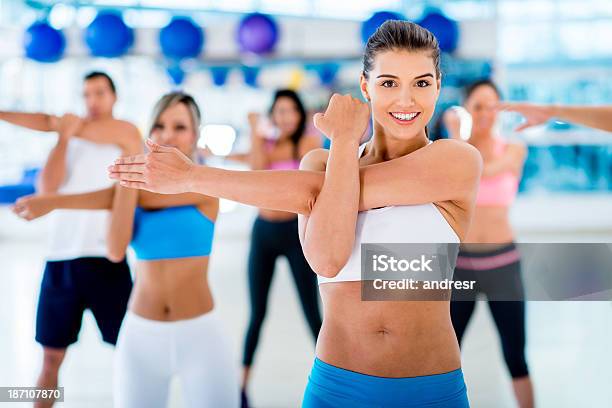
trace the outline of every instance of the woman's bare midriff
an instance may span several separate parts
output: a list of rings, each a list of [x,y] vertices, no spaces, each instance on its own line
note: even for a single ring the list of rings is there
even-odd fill
[[[134,313],[140,316],[151,320],[166,321],[173,321],[193,318],[211,311],[214,305],[213,298],[207,280],[208,257],[194,257],[169,260],[149,261],[139,261],[136,268],[136,278],[129,305],[129,309]]]
[[[480,250],[489,250],[506,245],[514,240],[514,234],[509,221],[509,208],[504,206],[477,206],[474,211],[472,220],[462,247],[463,249],[476,251]],[[472,244],[488,244],[485,247]]]
[[[429,375],[450,372],[460,367],[460,353],[455,333],[450,318],[449,301],[361,301],[361,282],[337,282],[319,285],[324,307],[325,317],[318,339],[316,353],[318,358],[327,363],[345,369],[368,375],[396,378]]]

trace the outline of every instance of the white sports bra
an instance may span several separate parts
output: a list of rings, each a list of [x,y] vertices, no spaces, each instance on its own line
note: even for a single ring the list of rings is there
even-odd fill
[[[353,250],[346,264],[334,278],[318,277],[318,284],[334,282],[361,281],[361,243],[460,243],[460,239],[433,203],[426,204],[405,206],[390,206],[359,212],[356,225],[356,232]],[[359,150],[359,156],[361,156],[367,144],[363,144]]]

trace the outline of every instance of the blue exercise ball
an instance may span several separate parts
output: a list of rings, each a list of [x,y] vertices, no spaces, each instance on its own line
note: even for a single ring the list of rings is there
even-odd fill
[[[181,59],[197,57],[201,53],[204,42],[204,33],[202,28],[197,25],[188,17],[174,17],[169,24],[160,31],[159,39],[162,52],[167,58],[180,60]]]
[[[388,20],[407,20],[402,14],[395,12],[385,11],[381,11],[373,14],[372,16],[362,23],[361,34],[362,41],[365,45],[369,38],[382,24]]]
[[[40,62],[44,62],[48,63],[60,60],[65,50],[66,42],[65,38],[62,32],[51,27],[47,22],[41,21],[34,23],[26,30],[24,40],[24,45],[26,56],[31,59]]]
[[[134,32],[123,20],[121,14],[115,12],[103,11],[98,13],[95,18],[86,29],[84,35],[85,42],[93,56],[110,58],[119,57],[125,54],[133,44],[134,40]]]
[[[419,21],[417,23],[434,34],[438,41],[441,51],[449,53],[454,52],[457,47],[459,38],[459,28],[457,22],[447,17],[438,11],[433,11],[428,13]]]
[[[237,33],[237,39],[241,52],[245,52],[257,54],[265,54],[273,51],[278,41],[279,35],[278,27],[273,18],[267,15],[259,13],[252,13],[243,18],[239,25]]]

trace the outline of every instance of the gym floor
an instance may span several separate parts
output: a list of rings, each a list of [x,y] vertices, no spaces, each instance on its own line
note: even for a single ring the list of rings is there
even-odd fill
[[[530,302],[527,307],[528,357],[536,394],[536,405],[542,407],[601,407],[604,401],[612,402],[612,318],[612,302]],[[34,323],[38,290],[44,262],[45,234],[45,219],[28,224],[17,219],[5,207],[0,209],[0,251],[2,284],[0,288],[0,385],[33,386],[40,366],[41,350],[34,340]],[[250,393],[253,406],[260,408],[286,408],[299,406],[313,357],[314,345],[304,321],[286,262],[281,259],[274,279],[268,313],[256,359]],[[246,260],[249,236],[248,226],[254,216],[253,209],[240,206],[232,212],[220,215],[210,271],[210,278],[218,308],[230,331],[238,364],[248,313],[248,297],[246,283]],[[509,376],[504,365],[496,332],[486,304],[481,302],[466,335],[463,352],[463,366],[473,408],[503,408],[515,406]],[[66,402],[58,405],[68,408],[99,408],[112,407],[112,348],[101,342],[92,315],[87,311],[78,343],[70,349],[61,373],[61,383],[65,388]],[[550,231],[544,234],[517,228],[519,240],[525,242],[546,240],[588,242],[612,242],[612,229],[586,233]],[[172,383],[170,407],[182,407],[179,380]]]

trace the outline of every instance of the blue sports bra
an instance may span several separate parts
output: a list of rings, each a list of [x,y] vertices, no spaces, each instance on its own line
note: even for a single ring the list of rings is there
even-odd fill
[[[155,210],[146,210],[136,207],[133,236],[131,244],[139,260],[156,260],[204,256],[208,256],[211,252],[214,233],[214,222],[205,216],[194,206],[181,206]]]

